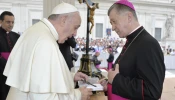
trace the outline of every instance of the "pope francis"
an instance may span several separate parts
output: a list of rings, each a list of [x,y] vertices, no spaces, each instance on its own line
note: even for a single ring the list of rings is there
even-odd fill
[[[6,65],[3,75],[7,76],[6,84],[12,87],[11,88],[7,96],[7,100],[88,100],[92,94],[92,89],[88,89],[84,87],[78,89],[74,89],[74,82],[84,79],[88,79],[86,75],[80,72],[74,74],[70,72],[56,42],[62,43],[69,38],[77,34],[77,30],[80,26],[81,20],[78,10],[73,6],[67,3],[61,3],[54,8],[50,16],[46,20],[45,18],[40,21],[26,30],[19,39],[11,53]]]

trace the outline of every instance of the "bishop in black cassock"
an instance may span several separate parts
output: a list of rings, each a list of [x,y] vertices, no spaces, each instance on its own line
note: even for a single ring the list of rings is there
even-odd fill
[[[120,99],[123,100],[129,99],[132,100],[157,100],[161,98],[162,88],[163,90],[163,84],[165,76],[165,71],[164,56],[160,46],[157,40],[148,33],[144,27],[139,24],[136,14],[135,9],[131,2],[127,0],[120,0],[113,4],[108,11],[109,18],[112,25],[112,29],[122,38],[126,38],[127,40],[120,55],[119,56],[115,61],[116,67],[114,71],[110,70],[108,74],[109,83],[113,84],[112,85],[112,92],[114,95],[111,100],[114,100],[115,95],[122,97],[127,99]]]
[[[164,56],[159,44],[156,39],[151,36],[143,27],[141,27],[127,37],[127,41],[120,55],[115,62],[115,64],[119,63],[119,67],[120,73],[116,75],[114,79],[113,80],[112,87],[112,92],[126,98],[131,98],[134,100],[142,100],[143,98],[146,100],[157,100],[154,98],[160,98],[162,92],[164,77],[165,79],[165,73]],[[137,35],[138,35],[138,36],[130,46],[129,49],[128,47],[131,42]],[[143,31],[142,31],[139,36],[138,33],[143,29]],[[126,52],[127,47],[128,49]]]

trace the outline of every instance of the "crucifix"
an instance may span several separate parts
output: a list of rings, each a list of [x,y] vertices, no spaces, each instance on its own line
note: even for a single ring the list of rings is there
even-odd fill
[[[97,77],[101,78],[102,74],[101,76],[101,71],[95,67],[95,66],[92,60],[92,56],[93,55],[89,54],[89,34],[93,33],[92,32],[92,29],[94,25],[94,19],[95,9],[98,9],[99,7],[98,5],[100,4],[96,3],[95,3],[90,0],[78,0],[80,4],[83,3],[85,3],[87,6],[87,27],[86,42],[86,54],[83,54],[81,60],[79,71],[84,73],[88,75],[93,77]],[[90,24],[88,23],[91,23],[90,31],[89,28]]]
[[[94,25],[94,18],[95,10],[98,9],[99,9],[99,3],[94,3],[89,0],[78,0],[80,4],[82,3],[86,3],[86,4],[88,8],[88,13],[90,13],[90,15],[88,14],[87,13],[88,17],[88,24],[90,21],[91,25],[90,30],[88,33],[90,32],[90,35],[92,33],[92,29]]]

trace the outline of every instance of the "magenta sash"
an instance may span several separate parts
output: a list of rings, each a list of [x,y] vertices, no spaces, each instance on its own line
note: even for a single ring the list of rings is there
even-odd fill
[[[127,99],[112,93],[112,86],[109,82],[107,86],[108,86],[107,95],[108,93],[108,100],[130,100],[128,99]]]
[[[112,62],[108,62],[108,70],[112,69],[112,65],[113,63]]]
[[[10,52],[1,52],[1,56],[7,60],[10,54]]]

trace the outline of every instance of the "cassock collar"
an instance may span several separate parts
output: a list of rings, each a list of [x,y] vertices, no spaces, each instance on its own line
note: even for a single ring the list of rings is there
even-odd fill
[[[41,21],[49,28],[56,41],[57,41],[59,37],[57,32],[53,25],[45,18],[44,17]]]
[[[0,32],[1,30],[3,34],[7,34],[7,31],[1,27],[0,28]],[[8,33],[10,33],[9,31]]]
[[[143,26],[142,26],[136,30],[126,37],[126,38],[129,42],[133,40],[131,39],[134,39],[137,34],[143,29]]]

